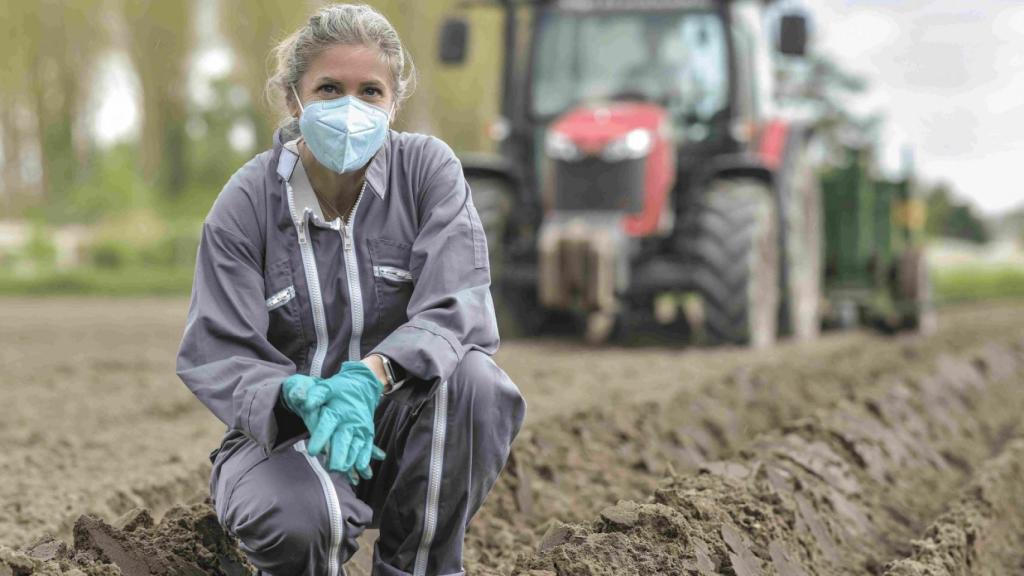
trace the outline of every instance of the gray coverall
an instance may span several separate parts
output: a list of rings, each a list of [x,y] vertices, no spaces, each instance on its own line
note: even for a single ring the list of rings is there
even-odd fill
[[[497,479],[525,415],[525,403],[513,382],[490,358],[500,344],[491,296],[487,242],[458,159],[444,143],[433,137],[392,131],[366,170],[365,185],[347,223],[326,222],[294,146],[275,135],[275,147],[255,157],[235,173],[219,195],[203,225],[188,319],[177,360],[177,375],[228,428],[219,448],[211,454],[210,492],[220,522],[263,573],[278,576],[344,574],[341,565],[357,551],[356,539],[367,525],[381,528],[373,554],[375,575],[463,574],[462,547],[466,526]],[[335,374],[344,360],[359,360],[372,352],[382,353],[408,373],[406,384],[383,398],[375,414],[376,442],[388,456],[373,465],[373,478],[354,487],[305,451],[306,427],[279,399],[282,381],[296,372],[325,377]]]

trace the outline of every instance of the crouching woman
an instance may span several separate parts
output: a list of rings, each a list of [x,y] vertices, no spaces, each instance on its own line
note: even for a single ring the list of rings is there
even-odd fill
[[[240,168],[221,191],[204,223],[187,323],[176,367],[183,382],[229,428],[214,455],[210,489],[218,517],[261,573],[275,575],[335,575],[357,549],[356,538],[369,525],[381,529],[373,553],[375,575],[461,574],[465,528],[496,480],[525,415],[525,404],[516,386],[491,358],[498,346],[485,236],[459,163],[449,147],[434,137],[391,131],[390,126],[415,73],[394,29],[384,17],[366,5],[325,6],[275,49],[278,65],[268,88],[281,97],[292,120],[275,134],[274,146]]]

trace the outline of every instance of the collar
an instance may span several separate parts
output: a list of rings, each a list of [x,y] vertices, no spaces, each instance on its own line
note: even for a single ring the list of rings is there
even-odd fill
[[[310,208],[323,219],[321,210],[304,169],[300,161],[296,144],[297,139],[286,142],[282,141],[281,129],[274,138],[283,148],[278,162],[277,173],[282,179],[291,182],[296,191],[296,201],[298,209]],[[384,199],[387,190],[388,178],[388,166],[391,155],[392,140],[396,133],[390,129],[383,145],[370,161],[365,174],[365,178],[368,189],[372,190],[379,198]],[[292,178],[299,172],[309,188],[309,197],[300,199],[298,188]]]
[[[283,149],[278,165],[278,174],[290,184],[294,203],[297,212],[296,216],[311,211],[314,224],[333,226],[341,225],[337,218],[331,222],[326,221],[319,202],[316,196],[300,158],[297,146],[297,138],[283,144]]]

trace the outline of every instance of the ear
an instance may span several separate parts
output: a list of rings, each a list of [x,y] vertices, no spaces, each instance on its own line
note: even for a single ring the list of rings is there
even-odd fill
[[[293,118],[298,119],[301,115],[301,109],[297,100],[297,95],[294,88],[291,87],[285,90],[285,101],[289,114]]]

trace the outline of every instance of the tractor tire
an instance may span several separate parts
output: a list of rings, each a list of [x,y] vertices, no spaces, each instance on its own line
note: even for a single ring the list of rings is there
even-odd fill
[[[476,177],[471,177],[467,180],[470,186],[473,203],[476,208],[486,235],[492,278],[492,283],[496,283],[495,272],[500,273],[504,253],[503,248],[503,242],[509,218],[512,202],[513,192],[505,182],[498,178]]]
[[[806,152],[801,150],[797,163],[793,168],[789,200],[785,217],[786,227],[786,284],[784,320],[786,330],[797,341],[808,341],[816,339],[820,335],[823,285],[824,231],[820,183]]]
[[[513,192],[503,179],[473,176],[467,179],[470,187],[473,201],[484,229],[487,241],[492,293],[499,332],[502,338],[517,338],[535,334],[539,329],[544,314],[537,300],[535,287],[531,290],[513,286],[504,279],[505,238],[512,204]]]
[[[908,249],[900,255],[898,266],[897,288],[898,292],[897,296],[900,307],[908,311],[904,313],[902,325],[904,329],[915,331],[924,334],[933,333],[937,326],[937,319],[933,301],[931,281],[926,259],[923,248],[916,247]]]
[[[693,271],[693,283],[702,300],[703,333],[711,344],[735,344],[763,348],[771,346],[777,339],[780,298],[780,269],[779,224],[776,205],[768,187],[759,181],[746,179],[729,179],[714,181],[705,195],[693,208],[689,216],[681,247]]]

